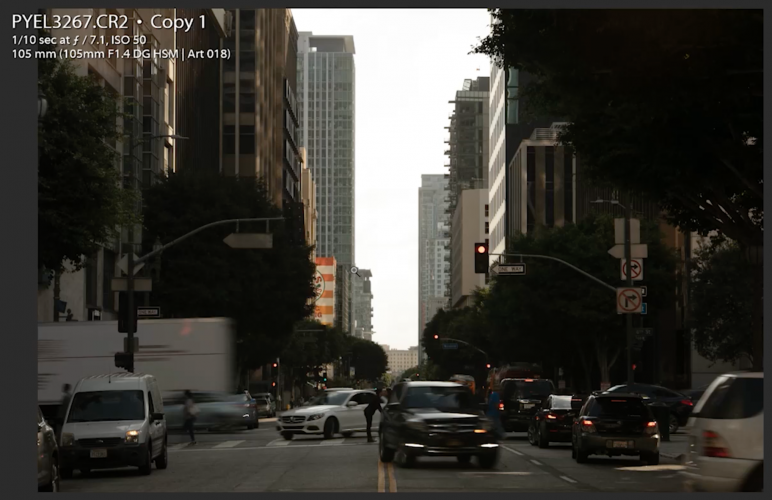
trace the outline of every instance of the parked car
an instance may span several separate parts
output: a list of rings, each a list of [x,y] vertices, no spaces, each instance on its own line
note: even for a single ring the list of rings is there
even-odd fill
[[[255,407],[258,417],[258,418],[263,417],[268,418],[272,417],[273,413],[273,407],[268,399],[262,398],[255,398]]]
[[[692,413],[689,451],[687,460],[691,466],[685,473],[687,487],[695,491],[714,492],[763,492],[764,435],[763,392],[763,372],[750,372],[738,374],[727,374],[719,377],[710,385]]]
[[[489,469],[494,467],[499,457],[499,447],[493,422],[482,413],[476,405],[471,391],[462,385],[450,382],[403,382],[395,386],[379,427],[379,455],[382,462],[396,461],[401,467],[410,467],[419,456],[455,456],[460,463],[468,463],[475,455],[481,467]]]
[[[59,453],[55,432],[45,419],[39,406],[38,408],[37,436],[38,490],[44,492],[60,492]]]
[[[154,461],[158,469],[166,469],[168,465],[167,429],[162,398],[157,382],[152,375],[121,373],[93,376],[83,379],[76,384],[65,418],[59,445],[60,459],[60,474],[62,478],[70,478],[76,468],[84,475],[95,469],[126,467],[138,467],[142,474],[150,475]]]
[[[683,393],[696,405],[705,392],[711,384],[707,384],[694,389],[691,389]]]
[[[529,441],[532,445],[547,448],[551,442],[561,442],[570,443],[573,422],[578,412],[572,402],[572,396],[552,395],[547,399],[542,408],[537,411],[528,432]]]
[[[243,427],[252,428],[254,422],[245,410],[245,400],[226,392],[204,392],[192,391],[193,400],[199,411],[195,418],[194,429],[200,429],[217,430]],[[166,400],[166,410],[167,424],[171,430],[179,430],[184,428],[185,417],[184,406],[186,398],[184,393],[178,392],[168,396]]]
[[[501,381],[500,406],[500,414],[503,427],[508,432],[527,432],[535,415],[549,396],[555,392],[555,387],[552,381],[547,379],[505,379]]]
[[[242,405],[244,414],[242,416],[244,420],[241,420],[248,430],[259,428],[259,414],[257,408],[257,400],[252,397],[248,392],[245,391],[234,396],[234,400]]]
[[[271,393],[266,392],[264,393],[259,393],[252,395],[256,399],[267,399],[269,403],[271,408],[271,412],[269,416],[271,418],[276,417],[277,408],[275,399]]]
[[[572,457],[579,463],[585,463],[590,455],[623,456],[638,456],[649,465],[659,465],[659,456],[660,438],[658,425],[651,412],[640,395],[619,393],[605,393],[589,397],[572,426]]]
[[[632,385],[619,385],[611,388],[605,392],[612,393],[628,393],[639,394],[643,397],[645,404],[656,403],[666,403],[670,408],[671,413],[669,423],[670,434],[674,434],[679,428],[686,425],[695,403],[686,395],[660,386],[644,384],[634,384]]]
[[[340,433],[346,438],[357,432],[362,432],[366,430],[366,422],[364,411],[370,400],[376,394],[372,391],[358,390],[340,390],[338,391],[324,392],[312,400],[306,405],[283,412],[277,420],[277,429],[284,439],[292,440],[295,435],[323,435],[325,439],[330,439]],[[380,412],[376,412],[373,418],[373,429],[377,429],[380,421]]]

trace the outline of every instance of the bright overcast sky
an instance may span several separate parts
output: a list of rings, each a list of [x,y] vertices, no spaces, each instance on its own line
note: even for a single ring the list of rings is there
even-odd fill
[[[374,341],[403,350],[418,343],[418,192],[422,174],[447,173],[445,152],[448,121],[456,91],[461,89],[464,79],[490,75],[489,60],[486,56],[468,54],[472,47],[488,33],[489,15],[485,9],[466,10],[292,9],[298,31],[308,31],[318,35],[353,35],[356,53],[355,224],[356,266],[372,270]]]

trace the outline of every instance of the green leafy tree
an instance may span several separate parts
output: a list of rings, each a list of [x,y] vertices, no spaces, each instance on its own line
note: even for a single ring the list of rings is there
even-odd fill
[[[529,114],[565,117],[568,124],[559,139],[574,147],[583,164],[583,180],[641,194],[664,208],[666,218],[675,226],[705,235],[718,230],[747,250],[763,246],[762,142],[763,15],[761,10],[495,10],[492,31],[474,50],[495,58],[499,63],[534,75],[533,81],[519,90]],[[749,271],[753,281],[747,292],[752,299],[755,368],[762,369],[763,331],[762,278],[761,259]]]
[[[744,356],[753,359],[751,313],[752,305],[746,292],[751,285],[749,264],[742,254],[742,250],[736,242],[722,238],[715,238],[698,250],[691,276],[691,294],[692,308],[691,313],[694,344],[699,354],[711,361],[735,362]]]
[[[483,377],[486,370],[486,364],[491,360],[477,348],[489,354],[489,339],[486,334],[487,330],[486,318],[480,306],[483,291],[476,291],[478,299],[475,306],[458,309],[452,309],[448,311],[440,310],[430,321],[424,331],[422,341],[428,357],[433,362],[437,369],[437,375],[444,379],[454,374],[466,374],[478,377]],[[442,344],[455,342],[451,339],[459,340],[457,349],[445,349]],[[435,335],[439,335],[439,339],[434,339]]]
[[[122,135],[117,126],[120,106],[119,98],[90,76],[79,76],[70,61],[53,58],[38,60],[38,83],[48,102],[48,109],[38,128],[38,267],[60,272],[64,263],[68,262],[76,269],[82,268],[85,257],[95,254],[102,244],[110,243],[115,237],[120,226],[139,219],[132,211],[136,196],[122,188],[119,167],[119,155],[113,147]]]
[[[292,386],[303,385],[311,380],[308,374],[313,374],[323,365],[337,361],[346,352],[347,342],[346,335],[336,328],[315,321],[305,320],[297,324],[292,334],[287,340],[280,357],[283,370],[288,373],[292,381]],[[340,380],[329,381],[331,387],[333,382],[339,382]]]
[[[376,343],[368,340],[350,337],[350,347],[349,349],[351,362],[350,366],[355,367],[355,379],[358,381],[375,382],[381,379],[388,366],[388,358],[383,348]]]
[[[233,249],[222,243],[225,237],[236,230],[235,226],[214,226],[162,252],[160,277],[154,285],[153,300],[171,317],[229,317],[235,319],[239,371],[255,369],[269,362],[282,353],[296,323],[312,314],[312,306],[309,301],[313,296],[312,276],[315,268],[310,259],[310,247],[291,244],[282,224],[277,221],[269,225],[273,238],[273,249]],[[144,194],[147,241],[167,242],[211,222],[240,218],[265,218],[281,216],[281,212],[270,203],[262,183],[254,179],[229,177],[200,170],[184,170],[149,188]],[[265,232],[265,223],[240,223],[241,232]]]
[[[626,341],[624,316],[617,314],[614,293],[565,265],[553,261],[529,259],[527,276],[502,276],[495,278],[482,305],[489,320],[492,351],[499,354],[499,361],[504,363],[515,360],[540,363],[546,368],[573,366],[589,388],[593,361],[597,364],[603,382],[610,382],[611,370],[623,354]],[[512,239],[512,252],[559,258],[610,284],[619,283],[619,261],[606,253],[614,243],[613,218],[606,216],[591,216],[578,223],[550,229],[539,228],[533,233]],[[663,244],[656,224],[641,222],[641,240],[649,245],[649,257],[646,261],[646,282],[649,292],[648,305],[655,317],[657,307],[667,305],[675,287],[675,254]],[[582,365],[578,366],[571,362],[578,357]]]

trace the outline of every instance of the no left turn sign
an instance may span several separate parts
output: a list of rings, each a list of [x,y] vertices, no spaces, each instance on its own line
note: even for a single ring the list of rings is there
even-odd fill
[[[620,287],[622,288],[617,288],[617,312],[621,314],[641,313],[642,307],[642,297],[641,290],[637,288]]]

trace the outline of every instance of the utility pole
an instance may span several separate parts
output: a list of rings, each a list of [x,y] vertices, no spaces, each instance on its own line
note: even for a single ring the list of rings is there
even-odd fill
[[[131,220],[128,230],[128,245],[129,249],[127,257],[127,315],[127,351],[129,359],[129,366],[126,370],[130,373],[134,373],[134,339],[136,320],[136,308],[134,302],[134,270],[135,266],[134,257],[134,221]],[[134,152],[134,134],[136,101],[132,106],[132,110],[131,123],[129,135],[129,183],[132,193],[136,193],[134,174],[135,165]],[[132,208],[132,214],[136,212],[137,208],[135,203]]]
[[[625,209],[625,225],[624,234],[625,256],[626,260],[625,265],[626,284],[628,288],[632,288],[633,284],[633,280],[631,274],[631,263],[632,259],[631,254],[631,204],[629,199],[624,209]],[[631,386],[634,382],[634,371],[632,367],[633,359],[633,321],[632,314],[626,313],[626,320],[627,354],[627,384]]]

